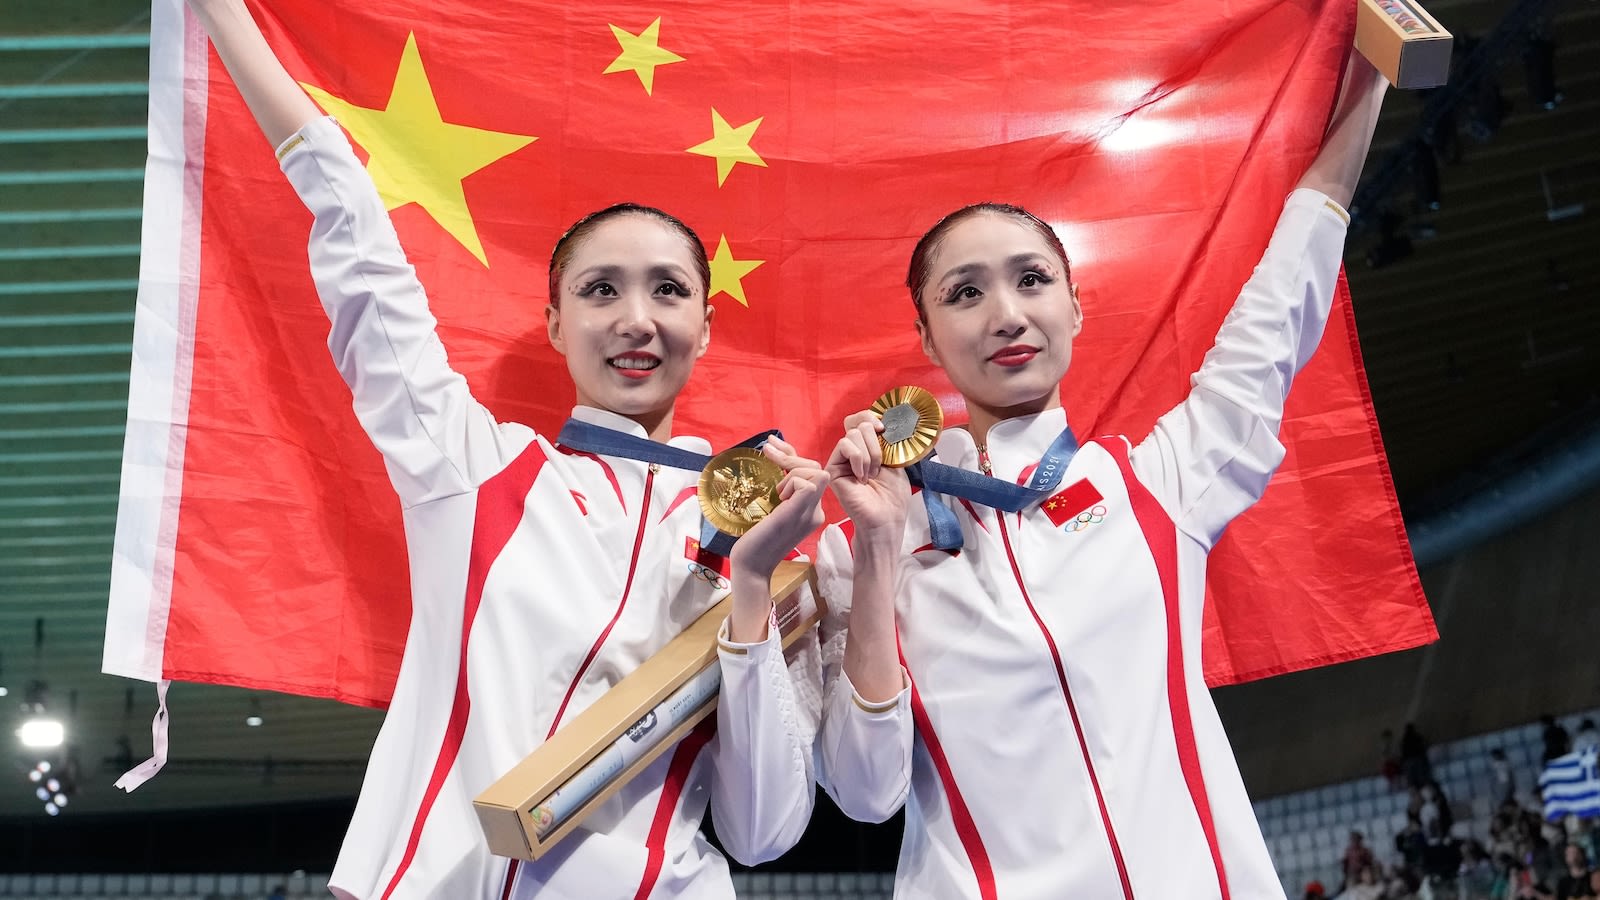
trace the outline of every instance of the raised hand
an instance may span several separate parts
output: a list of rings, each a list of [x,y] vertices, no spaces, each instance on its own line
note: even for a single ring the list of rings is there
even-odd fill
[[[879,439],[883,426],[879,418],[868,410],[850,415],[844,422],[845,434],[836,445],[827,465],[827,473],[832,478],[830,487],[854,523],[856,535],[880,535],[890,538],[889,543],[897,550],[904,527],[910,495],[909,482],[903,470],[883,466],[881,445]]]
[[[767,440],[762,452],[787,473],[778,488],[780,503],[765,517],[738,540],[731,553],[733,592],[733,605],[728,628],[730,640],[740,643],[751,643],[765,639],[771,610],[769,589],[771,576],[778,563],[824,522],[820,502],[830,478],[815,461],[801,456],[787,442],[775,437]]]

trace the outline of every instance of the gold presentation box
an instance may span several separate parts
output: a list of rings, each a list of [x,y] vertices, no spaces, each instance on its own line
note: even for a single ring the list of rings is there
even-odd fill
[[[731,595],[709,610],[664,647],[621,680],[476,798],[473,804],[493,854],[527,860],[538,859],[582,823],[589,814],[715,710],[720,679],[717,632],[731,609]],[[811,565],[786,560],[773,572],[770,591],[783,645],[786,649],[818,623],[825,608]],[[814,605],[806,602],[805,584],[810,586]]]
[[[1356,47],[1395,87],[1403,89],[1429,88],[1444,85],[1448,77],[1453,37],[1414,0],[1359,0],[1355,42]]]

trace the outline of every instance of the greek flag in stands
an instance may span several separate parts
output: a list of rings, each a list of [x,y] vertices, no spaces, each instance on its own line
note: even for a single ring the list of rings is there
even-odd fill
[[[1589,748],[1579,752],[1570,753],[1552,760],[1546,767],[1539,780],[1544,800],[1544,814],[1547,821],[1554,821],[1573,814],[1581,818],[1600,817],[1600,776],[1597,772],[1597,749]]]

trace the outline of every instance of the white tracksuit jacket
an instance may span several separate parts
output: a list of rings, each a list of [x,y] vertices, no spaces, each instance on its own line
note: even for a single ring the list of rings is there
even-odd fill
[[[824,651],[827,691],[819,746],[820,780],[848,815],[881,821],[905,803],[907,817],[895,892],[896,898],[1000,898],[1004,900],[1187,900],[1284,897],[1202,673],[1200,653],[1206,555],[1229,521],[1257,500],[1286,452],[1276,437],[1291,379],[1315,351],[1330,310],[1347,222],[1343,209],[1319,192],[1301,189],[1290,195],[1264,258],[1234,305],[1184,400],[1136,447],[1120,436],[1084,443],[1061,483],[1074,517],[1058,528],[1040,505],[1013,515],[944,498],[962,523],[965,545],[957,555],[930,548],[926,514],[914,500],[895,589],[898,635],[909,687],[888,703],[871,704],[855,692],[841,668],[852,565],[846,528],[829,526],[819,549],[820,588],[833,601]],[[1067,421],[1061,409],[998,423],[987,436],[992,476],[1022,483]],[[940,461],[979,472],[981,454],[966,430],[948,430],[937,444]]]
[[[822,686],[816,646],[798,656],[793,681],[775,632],[762,644],[723,647],[716,735],[702,753],[706,731],[683,740],[622,790],[547,857],[514,867],[490,854],[470,801],[728,592],[725,578],[715,585],[693,574],[685,550],[700,526],[695,472],[567,451],[524,426],[498,423],[471,395],[464,378],[449,367],[424,295],[369,177],[332,119],[317,119],[281,145],[280,165],[314,218],[309,254],[315,284],[332,325],[329,345],[339,371],[352,389],[356,415],[380,452],[402,503],[414,607],[399,676],[330,885],[343,898],[415,898],[728,898],[734,896],[726,862],[697,832],[709,798],[720,838],[736,858],[753,863],[788,850],[804,830],[812,805],[812,746]],[[577,418],[644,436],[637,423],[599,410],[578,408]],[[678,436],[671,444],[706,454],[706,441]]]

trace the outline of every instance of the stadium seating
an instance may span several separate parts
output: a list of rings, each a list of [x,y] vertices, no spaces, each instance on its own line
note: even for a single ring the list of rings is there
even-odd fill
[[[1254,807],[1270,852],[1290,900],[1298,900],[1307,881],[1320,880],[1332,890],[1341,882],[1339,864],[1350,830],[1361,830],[1380,860],[1394,857],[1393,837],[1405,826],[1406,790],[1391,790],[1385,779],[1376,775],[1259,800]],[[164,900],[264,900],[273,886],[284,885],[290,898],[327,897],[328,874],[287,874],[0,874],[0,897],[33,900],[122,900],[126,898],[160,898]],[[1493,777],[1488,752],[1503,749],[1514,770],[1519,797],[1534,803],[1543,745],[1540,725],[1531,723],[1432,747],[1433,774],[1452,803],[1456,821],[1473,837],[1485,838],[1493,811]],[[892,894],[893,873],[799,873],[759,871],[734,873],[735,889],[741,900],[889,900]],[[1581,717],[1600,719],[1600,709],[1564,717],[1568,724]]]
[[[1387,862],[1395,856],[1394,837],[1406,826],[1407,791],[1392,791],[1383,777],[1375,775],[1256,801],[1255,813],[1288,896],[1299,898],[1307,881],[1319,880],[1332,891],[1341,883],[1340,862],[1351,830],[1360,830],[1379,859]],[[1430,754],[1435,779],[1452,805],[1456,822],[1471,836],[1484,841],[1494,811],[1493,778],[1489,752],[1502,748],[1513,768],[1518,795],[1526,803],[1535,803],[1543,747],[1541,726],[1535,722],[1434,746]],[[1562,717],[1569,727],[1580,718],[1600,719],[1600,709]]]

